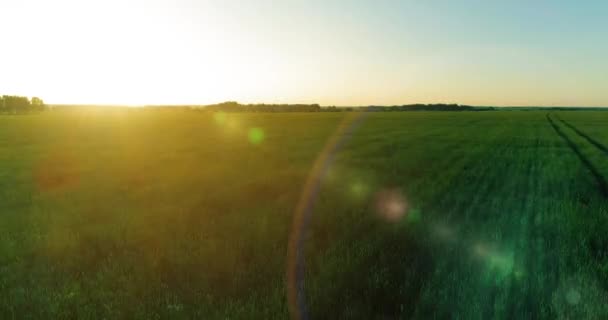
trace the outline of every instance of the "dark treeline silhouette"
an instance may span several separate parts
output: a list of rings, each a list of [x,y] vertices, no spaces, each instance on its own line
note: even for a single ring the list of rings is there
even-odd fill
[[[452,104],[409,104],[411,105],[389,106],[376,106],[360,107],[361,110],[370,111],[374,112],[375,111],[485,111],[494,110],[494,107],[475,107],[466,105]]]
[[[565,106],[547,107],[523,106],[525,107],[500,107],[499,110],[512,111],[541,111],[539,110],[546,111],[608,111],[608,107],[569,107]]]
[[[8,95],[0,96],[0,113],[4,113],[13,114],[33,112],[40,111],[44,110],[45,106],[43,100],[37,97],[31,98],[31,101],[28,97]]]
[[[212,111],[237,112],[317,112],[322,111],[320,106],[317,104],[247,104],[243,105],[232,101],[217,104],[205,106],[205,110]]]
[[[229,101],[223,103],[208,105],[202,105],[160,106],[147,106],[156,109],[191,109],[203,111],[240,112],[333,112],[356,111],[381,112],[394,111],[479,111],[494,110],[494,107],[476,107],[464,105],[452,104],[418,104],[391,106],[369,106],[347,107],[338,107],[334,106],[322,107],[318,104],[240,104],[237,102]]]
[[[504,107],[482,106],[475,106],[455,104],[415,104],[384,106],[379,105],[340,107],[332,106],[321,106],[318,104],[243,104],[233,101],[228,101],[222,103],[207,105],[151,105],[145,107],[150,109],[171,111],[182,110],[193,110],[205,112],[215,112],[219,111],[224,112],[344,112],[353,111],[376,112],[396,112],[419,111],[522,111],[547,110],[578,111],[608,111],[608,108],[594,107],[537,107],[533,106],[525,107]]]

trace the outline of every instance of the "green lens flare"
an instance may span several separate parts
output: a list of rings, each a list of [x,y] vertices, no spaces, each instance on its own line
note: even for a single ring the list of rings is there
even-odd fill
[[[227,118],[225,113],[223,112],[215,112],[213,116],[216,123],[221,125],[225,123]]]
[[[421,219],[421,212],[419,208],[414,208],[409,211],[407,221],[412,224],[419,222]]]
[[[251,128],[249,131],[248,137],[250,142],[255,145],[259,144],[264,141],[265,135],[264,131],[260,128]]]

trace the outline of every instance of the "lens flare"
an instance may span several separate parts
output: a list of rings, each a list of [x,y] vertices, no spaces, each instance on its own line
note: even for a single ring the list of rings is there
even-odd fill
[[[43,192],[58,191],[66,191],[75,187],[80,181],[80,164],[74,155],[67,150],[61,148],[57,150],[53,150],[49,157],[39,162],[36,166],[33,173],[35,183],[39,191]]]
[[[227,120],[226,123],[227,128],[233,131],[239,128],[239,121],[233,118],[231,118]]]
[[[251,128],[249,131],[248,138],[251,143],[255,145],[262,143],[265,137],[265,134],[262,128]]]
[[[287,292],[288,304],[291,318],[297,320],[304,319],[308,319],[308,312],[304,290],[305,259],[303,249],[306,238],[306,232],[319,191],[321,183],[331,165],[335,154],[348,139],[351,135],[362,122],[364,113],[354,112],[346,115],[338,127],[328,140],[315,161],[307,179],[293,216],[292,227],[290,235],[287,257]]]
[[[431,227],[432,233],[437,239],[445,241],[454,241],[456,238],[456,232],[454,228],[444,223],[437,223]]]
[[[574,305],[578,304],[579,303],[581,298],[581,294],[576,290],[574,289],[570,289],[566,295],[566,300],[569,304]]]
[[[414,209],[410,209],[407,216],[407,220],[410,224],[414,224],[420,222],[422,218],[421,210],[418,208],[412,208]]]
[[[227,117],[225,113],[223,112],[217,112],[213,114],[213,116],[214,120],[217,124],[222,125],[226,122]]]
[[[567,278],[563,278],[553,293],[552,298],[552,309],[555,310],[555,319],[606,319],[606,316],[599,316],[608,314],[608,293],[601,283],[601,279],[582,274],[574,274]]]
[[[503,279],[513,273],[515,264],[514,259],[514,253],[509,251],[500,251],[490,244],[482,243],[478,243],[473,246],[473,254],[482,260],[489,270],[496,272],[495,274],[499,279]]]
[[[355,197],[360,198],[364,196],[367,192],[368,188],[363,182],[359,181],[355,181],[355,182],[351,184],[350,188],[351,192]]]
[[[375,202],[376,206],[376,212],[384,219],[390,222],[396,222],[406,215],[409,207],[407,202],[405,198],[399,190],[395,189],[386,189],[388,190],[383,190],[377,193]]]

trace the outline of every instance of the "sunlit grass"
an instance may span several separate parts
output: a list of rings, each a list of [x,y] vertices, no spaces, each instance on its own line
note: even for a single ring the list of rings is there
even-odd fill
[[[0,117],[0,302],[0,318],[206,318],[278,319],[288,317],[285,279],[287,248],[293,213],[312,164],[347,113],[245,114],[127,109],[97,110],[91,109]],[[605,316],[608,257],[604,253],[608,223],[606,203],[585,166],[547,122],[544,112],[500,112],[478,113],[419,112],[371,114],[337,154],[321,185],[306,242],[306,296],[312,318],[453,317],[521,318],[531,314],[543,318]],[[608,120],[601,113],[558,113],[562,118],[608,144],[602,125]],[[564,126],[563,130],[602,175],[608,176],[602,152]]]

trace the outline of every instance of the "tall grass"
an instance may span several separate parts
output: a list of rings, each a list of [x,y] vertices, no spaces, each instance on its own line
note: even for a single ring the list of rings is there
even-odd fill
[[[315,159],[346,113],[256,114],[214,114],[184,111],[133,110],[80,110],[0,118],[0,319],[36,318],[132,318],[279,319],[288,317],[285,273],[288,241],[294,208]],[[607,316],[608,271],[606,202],[588,168],[546,119],[545,111],[469,113],[431,112],[370,114],[339,152],[322,183],[306,240],[306,298],[311,318],[450,318],[601,318]],[[604,115],[585,112],[558,112],[559,117],[600,142],[608,144]],[[604,178],[608,176],[605,157],[596,147],[560,121],[554,122]],[[406,207],[397,221],[378,213],[378,203],[384,194],[397,194]]]

